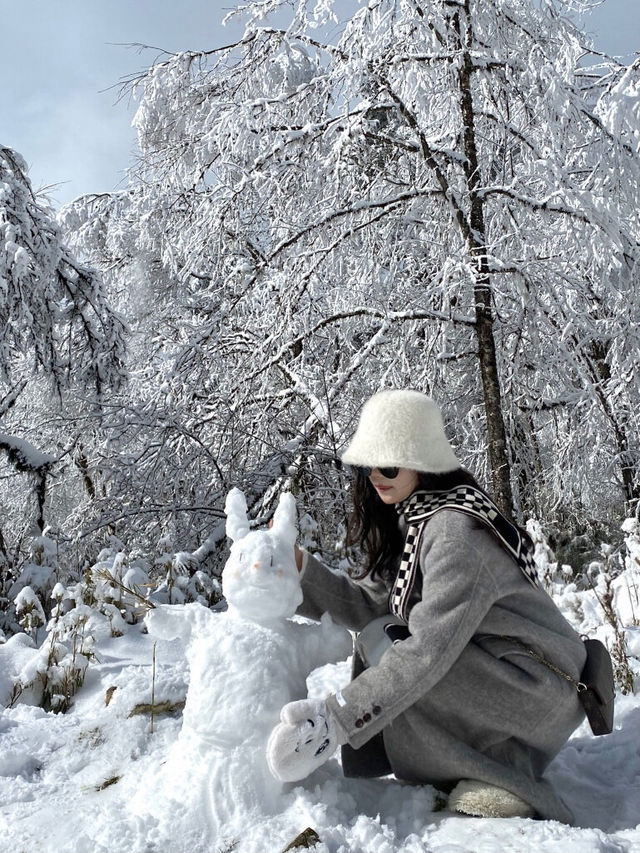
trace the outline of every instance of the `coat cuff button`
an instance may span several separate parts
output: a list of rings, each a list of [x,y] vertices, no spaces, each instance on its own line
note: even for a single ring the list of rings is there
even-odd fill
[[[355,722],[355,727],[358,728],[362,728],[364,724],[364,723],[363,719],[358,718]]]
[[[372,708],[372,713],[377,716],[378,715],[380,714],[382,710],[380,706],[376,705]]]
[[[366,723],[370,722],[371,718],[372,720],[371,714],[367,712],[367,713],[364,714],[362,720]]]

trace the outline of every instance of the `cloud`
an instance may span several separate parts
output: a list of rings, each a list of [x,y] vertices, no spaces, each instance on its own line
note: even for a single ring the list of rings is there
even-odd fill
[[[135,134],[130,125],[134,107],[125,100],[118,103],[118,82],[125,76],[148,67],[157,55],[154,50],[141,54],[125,45],[137,42],[169,50],[200,49],[218,43],[224,31],[218,23],[229,3],[219,0],[202,0],[180,5],[171,0],[67,0],[63,3],[43,3],[38,0],[26,0],[4,7],[2,15],[3,49],[0,53],[0,76],[12,84],[0,86],[0,116],[6,117],[0,129],[0,142],[18,150],[28,162],[33,186],[60,184],[51,192],[52,200],[59,205],[82,193],[107,191],[117,187],[135,149]]]

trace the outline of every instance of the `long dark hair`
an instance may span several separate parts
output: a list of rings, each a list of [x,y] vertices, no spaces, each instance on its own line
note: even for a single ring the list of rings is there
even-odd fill
[[[359,579],[369,575],[373,578],[382,577],[391,579],[395,576],[404,543],[404,536],[399,528],[396,507],[382,502],[375,491],[368,478],[355,471],[352,487],[353,510],[350,517],[347,532],[347,544],[359,546],[367,561],[362,571],[356,574]],[[465,469],[459,468],[449,472],[441,473],[418,472],[418,481],[417,490],[436,491],[447,491],[461,485],[470,485],[484,492],[471,473]]]

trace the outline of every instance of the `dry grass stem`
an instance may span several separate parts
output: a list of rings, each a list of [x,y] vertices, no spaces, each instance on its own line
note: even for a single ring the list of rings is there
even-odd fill
[[[119,580],[113,576],[111,572],[107,569],[104,569],[98,572],[98,577],[113,584],[122,591],[130,595],[140,602],[145,611],[152,609],[155,609],[155,605],[148,599],[132,588],[128,587]]]

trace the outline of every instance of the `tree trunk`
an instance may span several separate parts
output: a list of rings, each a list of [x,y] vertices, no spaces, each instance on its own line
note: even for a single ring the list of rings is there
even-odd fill
[[[595,391],[604,412],[611,425],[617,450],[625,500],[630,510],[635,511],[640,501],[640,484],[637,480],[637,455],[631,450],[624,418],[616,414],[605,392],[606,385],[611,379],[611,372],[607,359],[610,343],[601,341],[591,341],[588,350],[594,382]]]
[[[463,140],[465,159],[464,168],[469,201],[471,229],[467,236],[467,241],[476,271],[474,290],[476,324],[475,328],[487,426],[489,459],[492,473],[494,498],[501,511],[509,517],[513,515],[513,498],[505,427],[502,412],[501,392],[495,342],[491,298],[491,280],[487,260],[483,200],[478,191],[480,182],[471,81],[473,66],[470,49],[472,43],[471,16],[468,0],[465,4],[466,15],[464,40],[459,12],[453,15],[453,26],[458,38],[458,46],[463,55],[458,74],[460,93],[460,101],[463,124]]]

